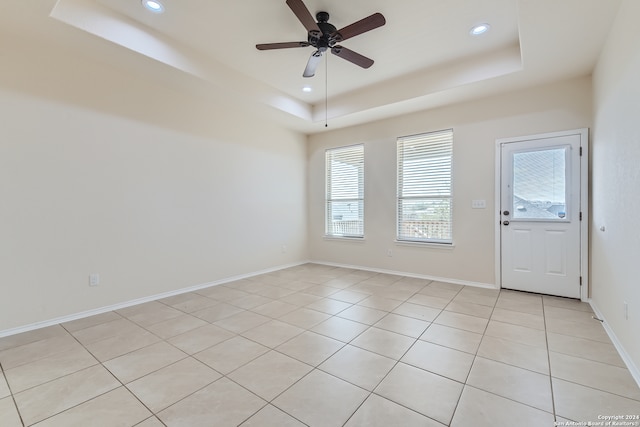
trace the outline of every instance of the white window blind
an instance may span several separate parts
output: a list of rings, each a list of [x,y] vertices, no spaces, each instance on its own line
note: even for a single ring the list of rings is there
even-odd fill
[[[441,243],[452,244],[452,161],[453,129],[397,138],[398,177],[397,220],[397,240],[404,241]]]
[[[325,232],[327,236],[352,237],[364,237],[364,145],[356,145],[326,150],[326,222]]]

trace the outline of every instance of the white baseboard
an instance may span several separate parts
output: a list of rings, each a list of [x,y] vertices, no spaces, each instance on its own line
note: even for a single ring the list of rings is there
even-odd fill
[[[310,261],[304,261],[279,266],[249,273],[226,278],[202,284],[140,298],[98,308],[56,318],[27,325],[0,331],[0,338],[55,325],[103,313],[120,309],[127,307],[157,300],[185,293],[192,292],[206,288],[253,277],[263,274],[269,273],[305,264]]]
[[[463,280],[426,275],[390,270],[374,268],[356,265],[351,265],[328,262],[312,260],[308,262],[312,263],[342,268],[357,269],[379,273],[396,275],[421,279],[437,281],[468,286],[492,289],[499,289],[496,285],[487,283],[467,281]]]
[[[0,338],[55,325],[91,316],[169,297],[227,283],[306,264],[311,263],[336,267],[362,270],[386,274],[390,274],[429,280],[439,281],[469,286],[492,289],[498,289],[495,285],[491,284],[425,275],[361,266],[309,260],[305,260],[249,273],[225,278],[202,284],[149,296],[60,317],[27,325],[0,331]],[[592,300],[587,300],[597,317],[603,320],[603,325],[607,334],[640,388],[640,370],[628,354],[601,312]]]
[[[587,301],[591,306],[596,316],[603,321],[602,323],[605,330],[622,359],[639,387],[640,387],[640,369],[636,365],[624,348],[614,332],[610,327],[604,316],[593,301],[591,299]]]

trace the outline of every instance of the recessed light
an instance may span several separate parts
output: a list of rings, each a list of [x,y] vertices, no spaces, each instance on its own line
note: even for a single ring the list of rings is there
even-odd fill
[[[303,92],[310,93],[308,92],[312,92],[312,88],[309,86],[305,86],[302,88]]]
[[[145,8],[155,13],[160,13],[164,12],[164,7],[162,3],[160,1],[156,0],[142,0],[142,3]]]
[[[473,36],[477,36],[481,35],[485,33],[490,29],[490,25],[486,23],[482,23],[484,24],[475,25],[475,26],[471,28],[470,33]]]

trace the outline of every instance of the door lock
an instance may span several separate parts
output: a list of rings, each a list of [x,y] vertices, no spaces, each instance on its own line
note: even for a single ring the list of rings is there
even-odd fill
[[[509,221],[503,221],[503,225],[508,226],[509,225]]]
[[[507,216],[511,213],[507,210],[505,210],[503,213],[503,215]]]

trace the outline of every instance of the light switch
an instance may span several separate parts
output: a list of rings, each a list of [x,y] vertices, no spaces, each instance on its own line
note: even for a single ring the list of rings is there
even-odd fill
[[[486,200],[472,200],[472,208],[475,209],[485,209],[486,207]]]

